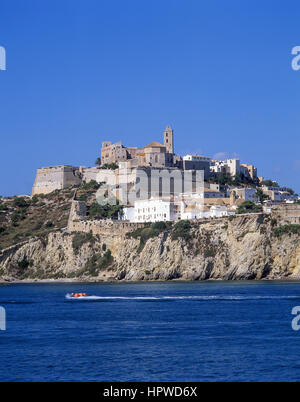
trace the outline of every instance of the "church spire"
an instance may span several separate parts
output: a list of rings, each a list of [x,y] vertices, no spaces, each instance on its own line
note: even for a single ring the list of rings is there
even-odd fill
[[[174,152],[173,134],[173,131],[170,125],[168,125],[165,130],[164,133],[164,144],[166,148],[167,152],[173,154]]]

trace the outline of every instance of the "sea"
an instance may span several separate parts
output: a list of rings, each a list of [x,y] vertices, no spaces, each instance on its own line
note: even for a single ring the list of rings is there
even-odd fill
[[[6,330],[0,330],[0,381],[200,381],[300,381],[300,331],[297,322],[297,308],[300,304],[300,282],[260,281],[225,281],[183,282],[169,282],[113,283],[20,283],[0,286],[0,299],[1,313],[6,315]],[[65,297],[72,292],[86,292],[88,297],[76,300]]]

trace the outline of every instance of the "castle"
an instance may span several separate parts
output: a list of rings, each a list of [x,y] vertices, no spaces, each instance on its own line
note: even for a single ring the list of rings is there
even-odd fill
[[[149,177],[154,170],[159,172],[164,169],[168,170],[171,176],[175,169],[183,174],[186,171],[202,171],[205,180],[226,174],[233,177],[238,175],[242,175],[250,180],[257,180],[257,172],[254,166],[247,164],[241,164],[239,159],[235,158],[224,161],[213,160],[209,157],[200,155],[186,155],[182,157],[174,153],[174,130],[168,125],[163,133],[163,144],[153,141],[141,148],[124,146],[121,141],[113,144],[109,141],[103,141],[101,151],[101,161],[100,166],[88,168],[82,166],[76,167],[67,165],[48,167],[38,169],[32,191],[32,194],[45,194],[72,186],[77,186],[84,182],[88,182],[92,180],[99,182],[104,182],[109,185],[135,185],[137,178],[137,169],[144,169]]]
[[[83,167],[75,167],[67,165],[48,167],[44,167],[37,170],[36,176],[31,194],[46,194],[58,189],[62,189],[74,185],[80,185],[83,181],[88,182],[92,180],[109,182],[111,180],[116,182],[123,174],[129,170],[133,173],[136,168],[141,167],[149,169],[164,169],[162,168],[187,170],[191,169],[204,171],[204,176],[208,178],[210,171],[210,158],[200,157],[184,158],[174,153],[174,133],[169,124],[163,132],[163,144],[155,141],[152,142],[142,148],[124,146],[121,141],[114,144],[109,141],[102,142],[101,157],[101,166],[89,168]],[[110,168],[113,164],[119,166],[116,172]],[[118,176],[117,180],[114,178]]]
[[[167,167],[178,166],[178,162],[180,161],[180,157],[174,154],[174,134],[172,128],[168,125],[164,132],[164,144],[154,141],[142,148],[132,147],[125,147],[121,141],[113,144],[109,141],[105,141],[102,143],[101,156],[101,164],[102,166],[121,162],[130,161],[130,165],[156,167]]]

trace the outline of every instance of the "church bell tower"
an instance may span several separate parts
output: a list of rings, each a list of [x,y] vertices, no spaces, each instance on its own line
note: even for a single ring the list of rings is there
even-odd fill
[[[166,148],[167,152],[173,154],[174,152],[173,135],[173,131],[171,127],[171,126],[168,125],[165,130],[164,133],[164,144]]]

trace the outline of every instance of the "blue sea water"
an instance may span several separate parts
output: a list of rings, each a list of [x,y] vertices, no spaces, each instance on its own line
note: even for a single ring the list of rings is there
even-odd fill
[[[292,329],[291,322],[294,317],[291,313],[293,307],[300,304],[300,283],[276,282],[160,282],[156,283],[46,284],[16,284],[0,286],[0,306],[6,307],[7,329],[0,332],[0,381],[280,381],[298,381],[300,377],[300,332]],[[74,291],[84,291],[97,297],[87,300],[67,300],[64,295]]]

